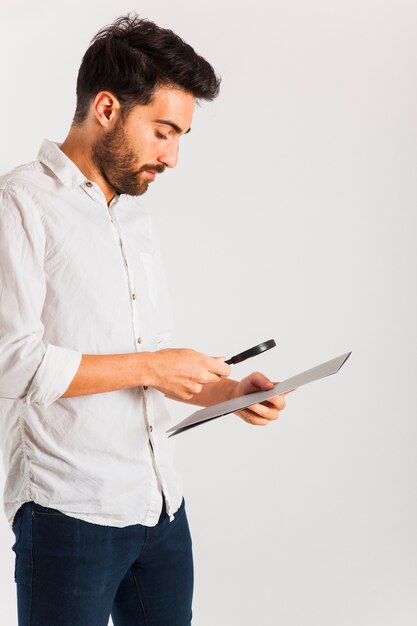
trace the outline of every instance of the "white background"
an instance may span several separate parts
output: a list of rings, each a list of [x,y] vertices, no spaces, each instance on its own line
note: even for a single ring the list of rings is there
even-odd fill
[[[233,368],[236,380],[258,369],[276,382],[352,349],[353,354],[338,374],[287,395],[287,407],[278,421],[266,427],[251,427],[233,414],[182,434],[176,439],[177,463],[183,477],[195,559],[194,626],[413,626],[417,623],[416,328],[417,5],[414,0],[279,0],[122,2],[105,0],[61,2],[2,2],[0,29],[1,98],[0,102],[1,172],[35,158],[43,136],[61,142],[67,134],[75,105],[75,81],[81,58],[96,30],[131,9],[178,33],[212,63],[223,79],[220,97],[213,103],[203,103],[194,116],[192,133],[183,138],[179,165],[158,179],[142,199],[153,213],[163,249],[177,327],[176,345],[228,357],[272,336],[279,347]],[[0,623],[16,625],[13,536],[4,515],[0,518]],[[169,401],[174,423],[187,416],[195,407]]]

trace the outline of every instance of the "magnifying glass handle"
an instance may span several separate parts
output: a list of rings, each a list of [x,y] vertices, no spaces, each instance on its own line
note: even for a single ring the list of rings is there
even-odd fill
[[[270,339],[255,346],[236,355],[225,361],[228,365],[239,363],[247,359],[257,355],[276,346],[276,343],[274,339]]]

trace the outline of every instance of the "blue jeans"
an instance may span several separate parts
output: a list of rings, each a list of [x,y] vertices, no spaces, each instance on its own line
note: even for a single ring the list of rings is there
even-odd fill
[[[99,525],[68,516],[55,509],[44,507],[33,502],[24,503],[16,514],[13,525],[16,541],[11,549],[15,552],[15,580],[17,587],[17,598],[19,626],[107,626],[110,614],[115,626],[190,626],[192,614],[193,572],[192,543],[183,499],[172,523],[165,512],[165,502],[157,525],[152,528],[137,524],[122,528]]]

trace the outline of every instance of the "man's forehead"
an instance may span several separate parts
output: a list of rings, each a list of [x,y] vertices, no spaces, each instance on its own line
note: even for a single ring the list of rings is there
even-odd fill
[[[178,89],[165,87],[156,89],[154,95],[149,104],[138,107],[138,112],[148,121],[169,125],[173,127],[176,132],[188,132],[191,122],[195,104],[195,99],[193,95]]]

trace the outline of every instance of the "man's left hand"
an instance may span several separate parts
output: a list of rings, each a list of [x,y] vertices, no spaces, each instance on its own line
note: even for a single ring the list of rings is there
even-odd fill
[[[280,395],[274,396],[263,402],[252,405],[244,409],[235,412],[234,413],[250,424],[262,426],[268,424],[272,421],[278,419],[280,411],[285,409],[286,405],[285,399],[285,395],[295,390],[291,390]],[[254,392],[265,391],[273,388],[276,383],[272,382],[260,372],[254,372],[240,381],[234,388],[230,397],[231,399]]]

